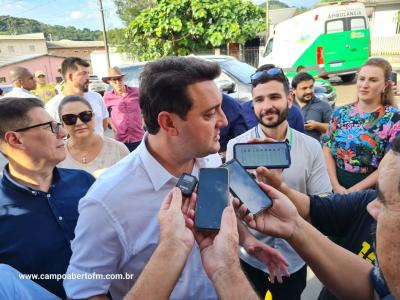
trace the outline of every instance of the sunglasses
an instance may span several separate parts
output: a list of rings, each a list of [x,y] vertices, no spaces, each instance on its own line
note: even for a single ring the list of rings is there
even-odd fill
[[[42,123],[34,125],[28,127],[22,128],[15,130],[15,132],[21,132],[25,131],[42,126],[46,126],[44,125],[50,126],[51,132],[57,135],[60,133],[61,124],[54,121],[50,121],[48,122]]]
[[[63,123],[67,125],[74,125],[77,123],[78,117],[83,123],[87,123],[91,121],[93,117],[93,112],[89,110],[88,111],[84,111],[76,115],[74,114],[68,114],[62,115],[61,120],[62,118]]]
[[[256,72],[250,76],[251,81],[252,85],[254,82],[259,80],[262,79],[274,78],[279,77],[285,80],[288,86],[289,84],[288,80],[283,71],[281,68],[274,67],[266,70]]]

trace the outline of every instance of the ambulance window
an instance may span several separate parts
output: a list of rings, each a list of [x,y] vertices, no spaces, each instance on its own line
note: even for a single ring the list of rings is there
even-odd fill
[[[265,56],[269,55],[272,51],[273,47],[273,38],[271,38],[268,42],[264,55]]]
[[[343,20],[335,20],[331,21],[328,21],[326,24],[326,33],[329,34],[329,33],[342,32],[344,31],[344,24]]]
[[[359,30],[364,29],[366,28],[365,19],[363,18],[351,18],[350,21],[350,30]]]

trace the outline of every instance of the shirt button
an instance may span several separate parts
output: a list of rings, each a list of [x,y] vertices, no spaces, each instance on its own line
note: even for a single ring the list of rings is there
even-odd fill
[[[52,196],[49,194],[47,194],[46,197],[49,198]]]
[[[61,221],[63,219],[60,215],[58,219]]]

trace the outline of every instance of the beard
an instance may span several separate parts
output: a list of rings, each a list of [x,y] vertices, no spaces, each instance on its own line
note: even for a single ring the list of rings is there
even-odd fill
[[[256,115],[256,117],[259,123],[268,128],[274,128],[278,126],[284,122],[287,118],[288,113],[289,109],[287,104],[286,108],[285,108],[281,111],[275,108],[272,108],[261,112],[260,115]],[[268,114],[271,114],[269,113],[277,114],[278,116],[277,120],[273,122],[267,123],[263,121],[263,117]]]
[[[88,92],[89,82],[85,83],[81,85],[79,85],[80,90],[83,92]]]
[[[312,99],[314,95],[315,94],[311,93],[309,94],[305,94],[301,97],[296,98],[301,102],[304,103],[307,103],[312,100]],[[309,97],[308,98],[308,99],[305,98]]]

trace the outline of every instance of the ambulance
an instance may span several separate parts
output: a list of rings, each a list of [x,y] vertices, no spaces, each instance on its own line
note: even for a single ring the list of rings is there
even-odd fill
[[[314,75],[338,75],[345,83],[353,80],[357,71],[370,56],[370,34],[365,7],[362,3],[352,2],[343,2],[316,8],[279,23],[275,26],[266,46],[264,56],[260,61],[260,65],[271,63],[283,68],[287,76],[295,76],[297,67],[305,67],[306,71]]]

